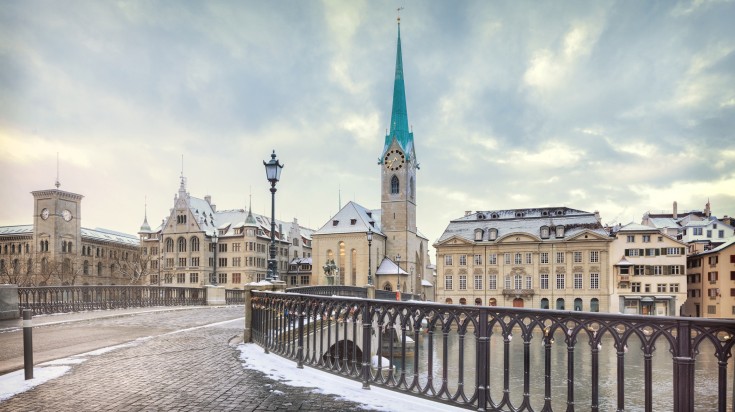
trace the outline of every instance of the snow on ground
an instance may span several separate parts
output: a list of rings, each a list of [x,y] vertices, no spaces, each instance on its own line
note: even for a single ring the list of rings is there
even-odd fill
[[[400,412],[410,410],[419,410],[423,412],[440,411],[466,411],[466,410],[381,388],[374,386],[369,390],[362,389],[362,383],[341,377],[306,366],[302,369],[298,369],[294,361],[286,359],[274,354],[265,355],[262,347],[252,343],[238,345],[244,368],[261,371],[271,378],[287,385],[293,386],[314,388],[316,382],[320,387],[313,389],[315,392],[335,395],[342,399],[360,403],[371,409]]]
[[[71,370],[72,365],[80,364],[86,361],[90,356],[98,356],[111,351],[126,347],[136,346],[151,337],[143,337],[130,342],[103,348],[70,357],[50,361],[35,365],[33,371],[33,379],[25,380],[25,371],[23,369],[0,376],[0,402],[21,393],[29,390],[37,386],[62,376]]]

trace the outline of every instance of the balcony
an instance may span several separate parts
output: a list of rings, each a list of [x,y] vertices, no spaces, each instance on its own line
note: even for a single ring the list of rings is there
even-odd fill
[[[630,280],[630,275],[626,274],[621,274],[619,275],[618,276],[618,282],[629,282]]]
[[[533,289],[503,289],[501,293],[505,296],[520,297],[531,297],[535,294],[535,290]]]

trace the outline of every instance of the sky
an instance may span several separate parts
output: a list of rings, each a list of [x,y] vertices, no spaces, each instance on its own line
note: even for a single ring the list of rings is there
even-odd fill
[[[146,211],[152,227],[169,214],[182,170],[192,197],[210,195],[218,210],[247,208],[251,200],[254,212],[270,215],[270,193],[262,162],[275,150],[284,167],[276,196],[276,218],[318,229],[350,199],[371,209],[380,207],[380,156],[390,119],[396,45],[396,9],[401,6],[401,37],[409,122],[412,126],[420,169],[417,178],[417,227],[433,244],[450,221],[466,211],[565,206],[601,214],[603,224],[639,222],[645,211],[670,211],[675,200],[679,210],[703,209],[709,198],[716,217],[735,213],[735,1],[562,1],[558,2],[332,1],[115,1],[26,1],[0,2],[0,226],[33,223],[32,191],[52,188],[58,176],[62,190],[82,194],[82,226],[137,234]]]

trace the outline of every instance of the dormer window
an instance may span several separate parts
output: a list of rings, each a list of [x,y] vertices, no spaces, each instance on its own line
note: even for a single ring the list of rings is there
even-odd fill
[[[521,218],[525,215],[524,214],[523,212],[518,211],[515,213],[515,217],[520,218]]]
[[[493,213],[491,216],[492,219],[498,219],[499,217],[500,216],[496,213]]]
[[[563,215],[563,211],[561,210],[557,210],[556,213],[557,216],[559,216]]]
[[[549,216],[549,212],[547,211],[542,211],[541,215],[544,216]]]
[[[475,233],[474,231],[475,237],[475,241],[479,241],[483,240],[483,236],[484,232],[483,229],[475,229]]]
[[[493,228],[489,229],[489,240],[492,241],[493,241],[497,239],[498,231],[496,228]]]
[[[549,238],[549,227],[547,226],[542,226],[540,232],[541,237],[542,239],[546,239]]]
[[[478,220],[485,220],[485,215],[483,214],[478,214],[477,217]]]
[[[337,226],[339,222],[338,220],[333,220],[332,222],[333,226]]]
[[[371,218],[372,218],[372,213],[373,212],[369,211],[365,213],[367,214],[367,216]]]
[[[557,238],[561,238],[564,237],[564,226],[562,225],[560,225],[556,227],[555,231],[556,231],[555,235]]]
[[[356,225],[357,219],[351,219],[351,225]]]

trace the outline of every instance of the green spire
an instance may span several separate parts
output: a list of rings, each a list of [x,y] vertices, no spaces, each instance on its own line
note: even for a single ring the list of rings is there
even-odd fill
[[[392,141],[395,138],[403,151],[408,157],[413,156],[413,135],[409,128],[407,114],[406,95],[404,82],[401,45],[400,32],[400,17],[398,20],[398,29],[396,63],[393,96],[390,130],[385,139],[385,144],[383,154],[386,152]]]

